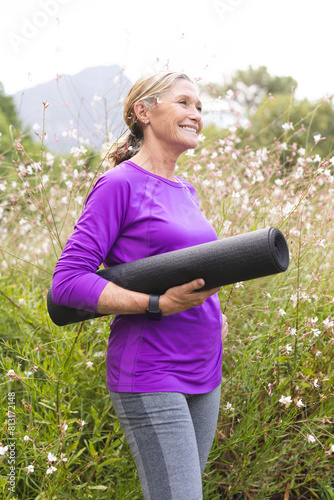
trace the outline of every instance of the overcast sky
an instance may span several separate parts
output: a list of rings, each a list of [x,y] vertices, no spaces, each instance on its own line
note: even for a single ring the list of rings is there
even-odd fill
[[[208,81],[220,82],[235,70],[265,65],[272,74],[293,76],[299,83],[298,97],[318,98],[334,93],[334,67],[333,60],[334,38],[334,0],[169,0],[162,2],[150,0],[7,0],[1,10],[0,26],[1,48],[0,80],[9,94],[54,78],[59,74],[74,74],[89,66],[119,64],[132,81],[143,74],[153,70],[162,69],[167,65],[170,69],[186,71],[190,76]]]

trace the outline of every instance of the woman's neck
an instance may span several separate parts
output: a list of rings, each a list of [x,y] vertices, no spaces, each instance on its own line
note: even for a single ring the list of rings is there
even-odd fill
[[[176,158],[173,158],[171,154],[166,153],[159,151],[152,152],[149,147],[143,145],[142,149],[135,155],[130,159],[135,163],[142,168],[150,172],[170,180],[175,181],[174,175],[176,164]]]

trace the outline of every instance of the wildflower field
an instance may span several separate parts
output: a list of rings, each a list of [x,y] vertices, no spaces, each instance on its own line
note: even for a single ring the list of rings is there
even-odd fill
[[[334,227],[334,160],[333,137],[327,135],[326,123],[315,130],[313,126],[320,106],[331,106],[331,101],[315,104],[311,117],[292,118],[294,105],[289,97],[287,105],[264,130],[255,130],[251,118],[245,122],[236,114],[234,124],[222,130],[204,129],[199,149],[183,154],[176,174],[187,178],[196,188],[203,211],[214,227],[220,239],[270,226],[278,227],[285,235],[290,251],[290,266],[285,273],[227,286],[219,292],[222,310],[228,318],[230,334],[224,344],[222,400],[217,433],[203,479],[205,500],[238,499],[311,499],[334,500],[334,397],[333,381],[334,333]],[[43,130],[34,152],[28,150],[19,131],[11,131],[12,144],[1,151],[0,180],[0,247],[2,262],[0,273],[1,338],[0,342],[1,394],[0,460],[1,464],[0,488],[2,500],[91,499],[139,500],[143,498],[129,450],[111,404],[106,384],[105,359],[111,316],[64,327],[56,327],[46,311],[46,296],[56,261],[80,214],[86,197],[98,176],[109,167],[103,156],[78,138],[77,145],[68,154],[52,153],[43,146]],[[264,145],[258,142],[274,125],[280,132]],[[276,96],[265,96],[262,107],[269,109]],[[44,125],[53,107],[44,102]],[[226,97],[232,112],[234,95],[232,91]],[[322,145],[327,145],[326,154],[322,154]]]

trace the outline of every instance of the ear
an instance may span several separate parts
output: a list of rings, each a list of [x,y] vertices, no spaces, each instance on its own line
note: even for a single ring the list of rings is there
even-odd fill
[[[134,111],[136,116],[140,122],[144,125],[146,125],[149,121],[149,117],[148,119],[146,107],[143,102],[139,101],[140,102],[135,103],[134,107]]]

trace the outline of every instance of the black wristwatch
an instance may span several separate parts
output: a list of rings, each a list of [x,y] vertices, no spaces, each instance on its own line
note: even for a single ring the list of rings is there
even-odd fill
[[[162,313],[160,309],[159,308],[159,295],[157,295],[151,294],[149,300],[149,306],[146,310],[146,317],[150,320],[156,321],[160,321],[162,318]]]

